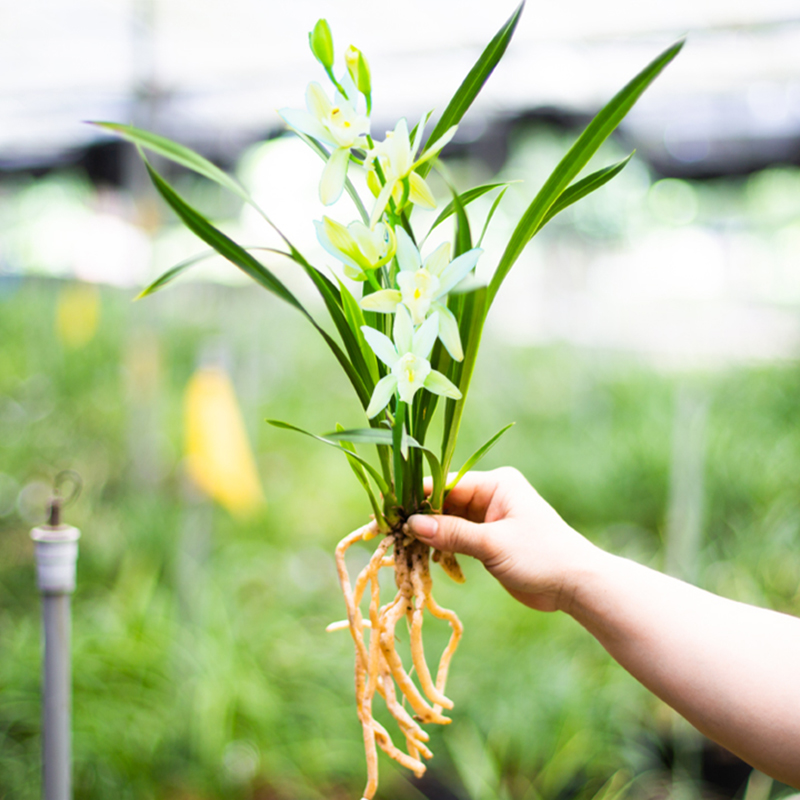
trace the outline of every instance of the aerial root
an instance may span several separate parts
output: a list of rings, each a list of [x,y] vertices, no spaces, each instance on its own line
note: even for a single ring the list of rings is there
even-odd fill
[[[443,708],[452,708],[453,702],[444,694],[449,665],[463,631],[463,626],[455,613],[438,605],[431,594],[432,582],[429,570],[429,547],[399,532],[386,535],[352,585],[345,561],[346,552],[353,544],[373,538],[376,529],[374,522],[344,537],[336,547],[336,565],[347,611],[347,620],[329,624],[327,631],[349,628],[355,647],[355,681],[357,713],[362,726],[367,764],[367,781],[362,800],[372,800],[377,789],[378,777],[377,747],[420,778],[426,768],[422,759],[430,759],[432,754],[426,743],[430,737],[418,723],[450,724],[451,720],[441,714]],[[447,621],[452,629],[450,640],[441,657],[434,683],[425,658],[422,631],[425,608],[435,617]],[[405,740],[407,753],[395,746],[389,733],[372,715],[372,702],[376,693],[383,697]],[[407,673],[396,648],[395,631],[397,624],[405,616],[409,621],[412,669]],[[392,601],[381,607],[379,576],[381,568],[393,568],[398,591]],[[360,605],[369,585],[369,611],[367,617],[362,613]],[[411,715],[397,697],[395,683],[415,714]],[[416,673],[420,688],[412,680],[410,672]],[[394,554],[386,554],[393,545]]]

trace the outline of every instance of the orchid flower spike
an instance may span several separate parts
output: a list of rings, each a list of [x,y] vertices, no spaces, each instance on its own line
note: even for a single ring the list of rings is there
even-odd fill
[[[391,197],[399,204],[403,202],[403,198],[407,191],[408,201],[430,208],[436,208],[436,202],[430,189],[424,178],[415,171],[420,165],[435,157],[454,136],[457,126],[451,127],[440,137],[415,161],[415,155],[419,149],[424,131],[425,116],[417,127],[413,145],[410,140],[407,122],[403,118],[398,123],[393,131],[387,131],[385,140],[376,144],[367,154],[365,164],[370,167],[367,179],[370,190],[377,196],[370,220],[371,227],[379,220]],[[376,162],[381,168],[386,183],[381,187],[376,168]]]
[[[407,309],[414,325],[421,325],[429,314],[438,317],[438,336],[454,360],[461,361],[464,357],[457,321],[444,302],[445,296],[467,277],[474,268],[483,250],[475,247],[450,262],[450,243],[443,243],[423,261],[419,251],[405,230],[399,227],[396,232],[397,244],[396,256],[400,271],[396,278],[398,289],[384,289],[365,296],[360,303],[363,309],[380,313],[393,313],[402,308]]]
[[[352,222],[347,227],[323,215],[322,221],[314,221],[318,240],[325,250],[344,264],[344,272],[347,277],[360,281],[367,280],[367,271],[377,269],[390,262],[396,251],[396,235],[390,226],[378,222],[373,231],[359,221]]]
[[[438,319],[432,316],[415,332],[411,317],[407,310],[401,306],[395,318],[393,333],[394,342],[382,333],[368,326],[362,326],[362,331],[367,342],[376,355],[391,371],[377,383],[366,412],[370,419],[384,409],[396,391],[402,401],[411,404],[417,391],[424,387],[433,393],[455,399],[460,399],[462,395],[458,388],[441,373],[432,369],[428,358],[438,333]]]
[[[351,148],[357,147],[366,149],[370,123],[368,117],[358,114],[353,104],[337,91],[334,104],[330,100],[318,82],[310,82],[306,91],[306,101],[307,111],[285,108],[277,112],[289,126],[333,148],[324,168],[319,188],[320,199],[324,205],[331,205],[340,197],[344,187]]]

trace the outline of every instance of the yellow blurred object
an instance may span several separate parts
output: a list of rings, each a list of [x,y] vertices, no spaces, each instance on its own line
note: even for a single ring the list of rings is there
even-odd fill
[[[60,291],[57,301],[55,326],[58,337],[65,346],[76,349],[84,346],[92,339],[96,332],[98,324],[100,307],[100,299],[99,290],[92,284],[84,283],[66,284]]]
[[[243,516],[251,513],[263,504],[264,500],[253,457],[231,381],[222,369],[215,367],[202,367],[192,376],[186,390],[184,405],[186,460],[188,473],[200,489],[232,513]]]

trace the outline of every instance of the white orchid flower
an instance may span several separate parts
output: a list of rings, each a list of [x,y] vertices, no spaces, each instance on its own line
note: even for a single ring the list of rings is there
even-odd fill
[[[457,387],[441,373],[432,369],[428,357],[438,334],[438,318],[431,317],[415,331],[409,312],[401,306],[396,314],[393,331],[394,343],[387,336],[368,326],[362,326],[362,331],[367,342],[377,356],[392,371],[377,383],[366,412],[369,419],[384,409],[396,391],[403,402],[410,404],[417,391],[424,387],[433,393],[460,400],[461,394]]]
[[[368,175],[368,184],[372,192],[377,196],[370,220],[371,227],[379,220],[391,197],[401,203],[405,189],[403,182],[408,179],[408,201],[430,208],[436,208],[436,202],[430,189],[423,177],[415,171],[420,165],[435,157],[454,136],[457,126],[451,127],[440,137],[415,161],[415,156],[420,146],[424,130],[425,116],[418,125],[413,144],[411,143],[406,119],[400,119],[393,131],[387,131],[385,141],[377,143],[367,154],[365,164],[372,166]],[[375,167],[376,163],[380,166],[385,182],[382,188]]]
[[[314,221],[318,240],[324,249],[344,264],[344,274],[354,280],[368,280],[367,272],[382,267],[390,261],[396,252],[396,240],[394,232],[390,226],[378,222],[373,231],[359,221],[350,223],[347,227],[324,216],[322,221]]]
[[[463,356],[457,321],[442,299],[467,277],[474,268],[483,250],[475,247],[450,262],[450,244],[443,243],[423,261],[419,251],[405,230],[399,227],[396,232],[397,244],[396,256],[400,271],[396,278],[398,289],[384,289],[365,296],[360,304],[363,309],[380,313],[393,313],[402,307],[407,309],[415,326],[423,323],[429,314],[438,317],[438,336],[454,360],[461,361]]]
[[[354,105],[337,90],[334,103],[331,102],[322,87],[316,82],[310,82],[306,91],[306,104],[308,111],[284,108],[278,112],[289,126],[333,148],[324,168],[319,188],[320,199],[324,205],[331,205],[340,197],[344,187],[351,148],[355,147],[366,148],[370,125],[369,118],[356,112]]]

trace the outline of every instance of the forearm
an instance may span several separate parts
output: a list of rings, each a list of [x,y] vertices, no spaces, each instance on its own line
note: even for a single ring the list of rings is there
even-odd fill
[[[565,610],[586,628],[626,670],[708,736],[764,772],[800,789],[800,619],[728,600],[719,597],[635,563],[598,551],[581,572]]]

